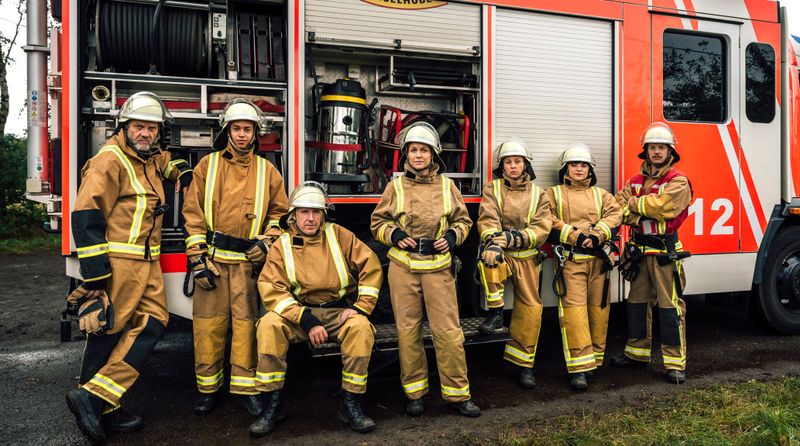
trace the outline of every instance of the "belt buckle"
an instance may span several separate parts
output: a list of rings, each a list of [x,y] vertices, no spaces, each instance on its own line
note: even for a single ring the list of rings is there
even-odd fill
[[[426,243],[430,243],[432,239],[425,238],[421,237],[417,245],[416,250],[415,252],[421,255],[425,255],[423,253],[423,245]]]
[[[216,246],[215,242],[218,234],[221,234],[217,231],[213,231],[212,234],[211,239],[208,243],[212,246]]]

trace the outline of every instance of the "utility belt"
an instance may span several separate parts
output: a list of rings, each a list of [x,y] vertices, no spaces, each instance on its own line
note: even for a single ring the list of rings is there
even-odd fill
[[[423,238],[413,238],[417,245],[413,248],[404,248],[405,251],[418,254],[425,255],[432,255],[441,254],[438,250],[434,248],[435,239]]]
[[[637,245],[644,246],[669,252],[677,251],[675,247],[678,242],[678,237],[677,233],[673,233],[661,235],[649,235],[633,231],[631,241]]]
[[[239,238],[216,231],[207,231],[206,238],[207,244],[218,249],[243,253],[250,249],[258,240]]]
[[[553,249],[555,260],[555,268],[552,286],[555,294],[560,298],[566,297],[567,289],[567,284],[564,275],[564,268],[567,261],[572,260],[575,254],[584,255],[588,255],[596,257],[603,261],[601,272],[606,275],[601,303],[601,307],[604,308],[608,305],[608,295],[610,279],[610,274],[613,269],[618,263],[617,258],[619,257],[620,251],[617,245],[613,240],[610,240],[592,248],[586,248],[569,244],[557,243],[553,244]]]
[[[311,308],[350,308],[351,305],[347,295],[341,298],[334,301],[321,303],[313,303],[301,302],[302,305]]]

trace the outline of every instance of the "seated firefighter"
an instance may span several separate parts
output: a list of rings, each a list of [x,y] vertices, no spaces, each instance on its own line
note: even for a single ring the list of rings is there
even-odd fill
[[[341,344],[343,397],[339,407],[339,418],[357,432],[368,432],[375,428],[375,422],[364,414],[360,397],[366,392],[367,371],[374,342],[375,329],[368,319],[376,304],[383,277],[380,263],[376,255],[350,231],[336,224],[325,221],[330,204],[327,195],[317,183],[306,183],[295,190],[289,201],[289,213],[281,219],[285,231],[272,247],[258,281],[258,289],[267,313],[260,320],[257,327],[258,361],[255,388],[262,393],[264,410],[250,428],[250,435],[259,438],[269,433],[286,414],[285,402],[281,396],[287,368],[286,355],[290,343],[308,341],[316,347],[333,340]]]

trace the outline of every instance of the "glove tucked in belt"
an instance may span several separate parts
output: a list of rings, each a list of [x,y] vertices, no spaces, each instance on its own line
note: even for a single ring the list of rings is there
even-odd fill
[[[244,251],[247,258],[251,263],[261,264],[265,263],[267,254],[272,243],[273,239],[270,237],[262,235],[257,235],[256,240],[248,250]]]
[[[88,334],[94,334],[99,335],[114,328],[114,324],[113,307],[107,294],[104,290],[99,293],[98,297],[87,297],[88,290],[81,285],[72,292],[66,299],[68,304],[79,306],[77,315],[79,320],[79,326],[80,330]]]
[[[220,273],[219,272],[211,260],[204,254],[199,256],[195,256],[189,259],[189,264],[194,275],[194,280],[197,285],[206,290],[211,290],[216,288],[214,277],[219,277]]]

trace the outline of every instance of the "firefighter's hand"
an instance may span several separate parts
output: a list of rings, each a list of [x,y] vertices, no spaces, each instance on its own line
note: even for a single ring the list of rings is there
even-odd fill
[[[412,249],[416,247],[416,241],[412,238],[403,230],[397,227],[391,234],[391,238],[392,244],[402,249]]]
[[[245,254],[249,261],[255,264],[261,264],[265,263],[267,254],[272,242],[272,239],[264,235],[256,236],[257,240],[252,247],[247,250]]]
[[[506,231],[501,231],[503,232],[498,232],[494,234],[491,238],[491,243],[500,247],[501,248],[507,248],[511,242],[511,236],[510,232]]]
[[[78,286],[67,298],[68,303],[79,305],[78,316],[80,330],[88,334],[101,334],[105,331],[113,328],[113,308],[107,294],[104,290],[98,290],[88,291],[82,286]]]
[[[443,237],[440,238],[435,241],[433,247],[438,251],[443,254],[448,252],[452,250],[456,243],[456,233],[452,230],[448,230]]]
[[[318,325],[309,330],[308,335],[310,341],[314,347],[318,347],[325,343],[328,338],[328,334],[322,325]]]
[[[194,276],[194,280],[197,285],[206,290],[211,290],[216,288],[214,277],[220,277],[220,273],[211,260],[204,255],[202,255],[190,260],[193,263],[198,263],[193,267]]]
[[[86,297],[89,298],[96,298],[100,297],[101,294],[104,293],[104,290],[90,290],[86,292]]]
[[[349,308],[343,310],[340,316],[340,322],[343,323],[349,318],[358,314],[356,310]]]
[[[576,245],[583,248],[590,249],[594,247],[595,245],[593,239],[582,232],[578,233],[578,237]]]
[[[497,267],[499,263],[503,261],[503,249],[498,246],[490,245],[483,252],[481,256],[482,261],[486,267],[493,268]]]

